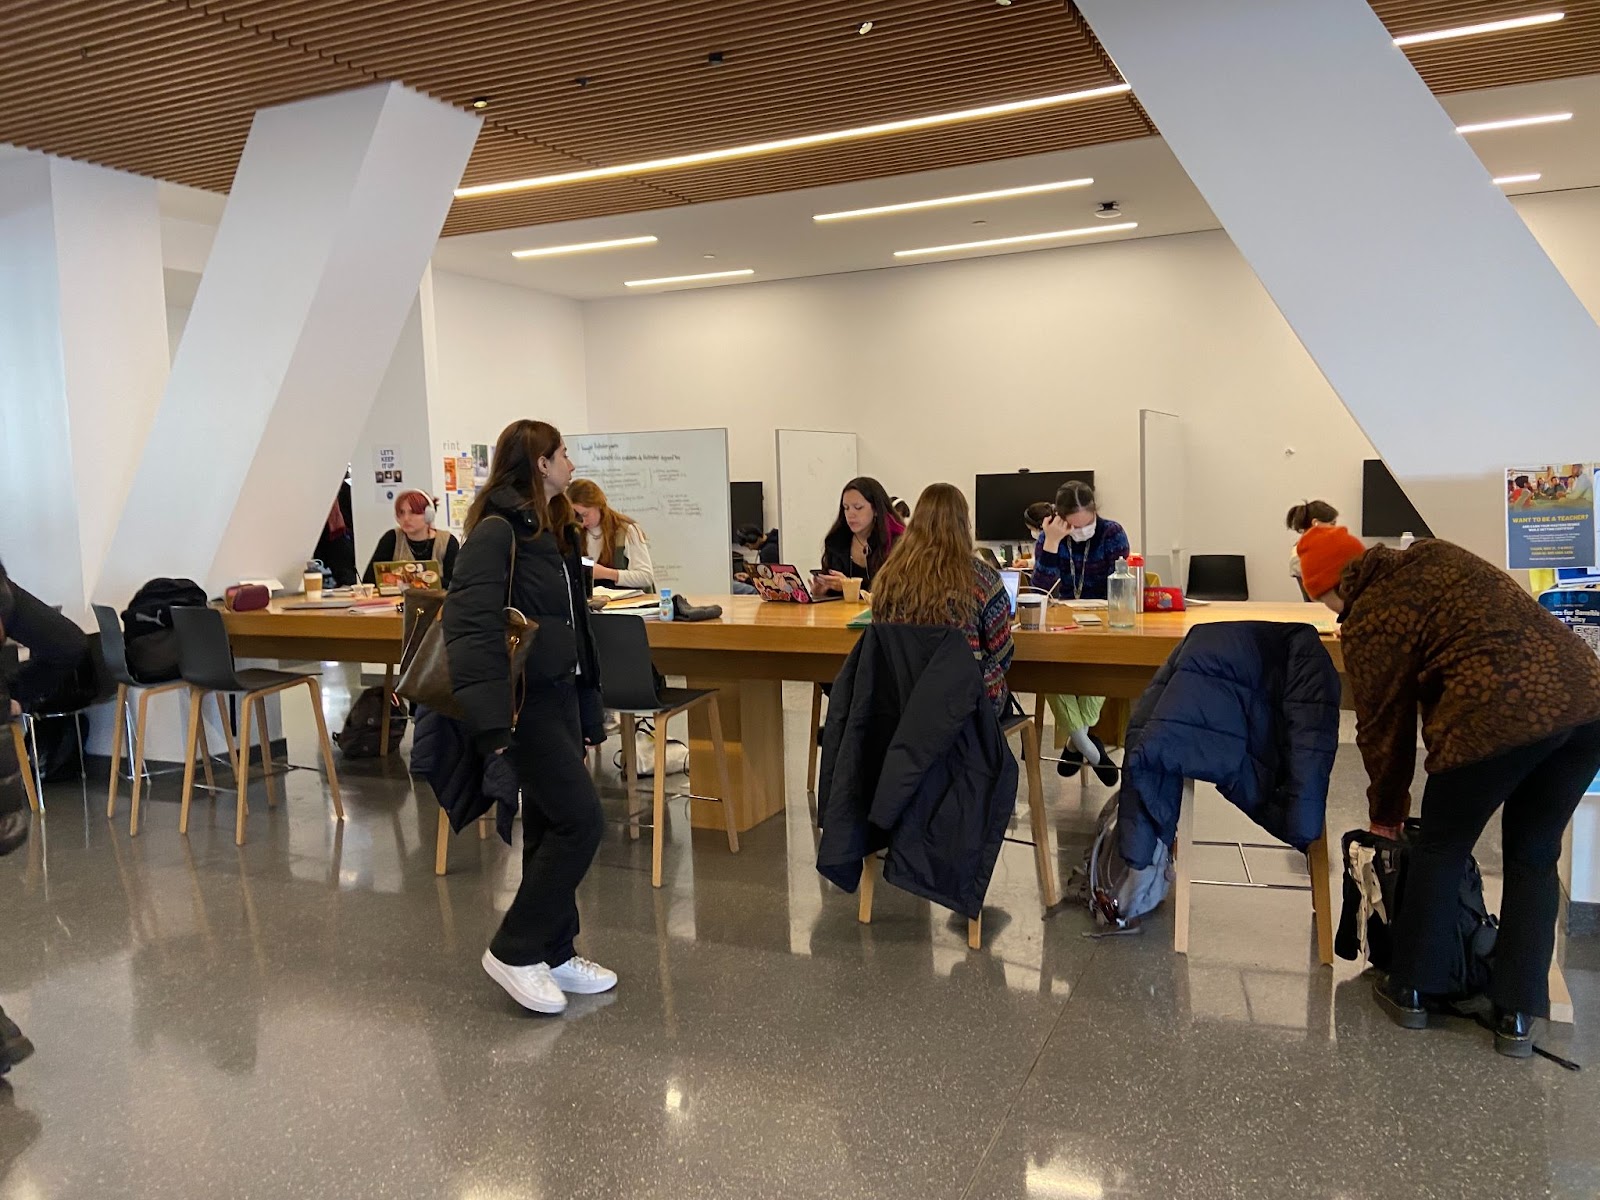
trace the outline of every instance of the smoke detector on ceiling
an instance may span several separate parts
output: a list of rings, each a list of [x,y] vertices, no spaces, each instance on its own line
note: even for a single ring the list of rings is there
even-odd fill
[[[1119,218],[1122,214],[1118,202],[1114,201],[1100,202],[1094,215],[1097,219],[1110,220]]]

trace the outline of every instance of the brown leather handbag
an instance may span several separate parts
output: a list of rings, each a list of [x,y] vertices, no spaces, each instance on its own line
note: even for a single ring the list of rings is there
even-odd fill
[[[404,698],[457,720],[465,716],[456,700],[450,673],[442,618],[448,598],[447,592],[416,589],[407,591],[403,597],[404,635],[399,677],[394,690]],[[539,626],[510,603],[515,582],[516,534],[513,528],[504,616],[510,680],[513,691],[513,715],[520,706],[524,669]]]

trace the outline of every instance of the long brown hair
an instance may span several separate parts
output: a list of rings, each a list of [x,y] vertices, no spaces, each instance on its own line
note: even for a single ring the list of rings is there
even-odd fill
[[[600,513],[599,529],[601,537],[601,545],[596,562],[608,567],[615,566],[613,561],[617,545],[625,538],[628,526],[638,529],[640,538],[644,539],[643,530],[634,519],[611,508],[604,491],[596,482],[586,479],[576,479],[568,487],[566,497],[572,504],[597,509]]]
[[[552,531],[564,550],[569,548],[569,531],[574,522],[574,513],[565,494],[546,497],[543,478],[538,471],[538,460],[552,458],[564,442],[559,430],[546,422],[523,419],[508,425],[497,438],[488,478],[471,506],[464,522],[465,533],[469,536],[485,515],[491,499],[498,490],[511,490],[520,499],[519,508],[534,513],[540,532]]]
[[[975,615],[977,607],[975,584],[975,548],[967,500],[958,487],[947,483],[934,483],[925,488],[918,499],[909,523],[874,582],[871,599],[874,619],[903,624],[944,625],[961,623]]]

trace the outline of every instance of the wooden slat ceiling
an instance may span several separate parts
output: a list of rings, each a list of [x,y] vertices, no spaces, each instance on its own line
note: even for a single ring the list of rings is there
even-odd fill
[[[472,184],[630,162],[1085,89],[1119,81],[1075,7],[1056,0],[744,0],[615,0],[599,5],[557,0],[0,0],[0,140],[215,191],[228,189],[255,109],[392,78],[453,104],[490,97],[485,126],[463,181]],[[499,229],[845,182],[1142,137],[1156,132],[1134,98],[1121,96],[1029,114],[650,175],[457,201],[445,233]],[[1547,27],[1412,48],[1408,54],[1432,89],[1443,93],[1600,72],[1600,0],[1373,0],[1373,8],[1396,35],[1562,8],[1567,19]]]

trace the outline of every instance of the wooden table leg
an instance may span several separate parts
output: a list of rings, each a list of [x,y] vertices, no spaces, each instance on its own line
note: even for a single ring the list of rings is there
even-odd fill
[[[731,807],[737,832],[743,832],[784,810],[786,799],[782,683],[775,680],[731,681],[689,678],[689,688],[718,688],[720,713],[731,780]],[[706,706],[702,704],[689,712],[691,789],[704,795],[716,794],[719,776]],[[714,802],[692,801],[691,826],[720,831],[724,830],[723,806]]]

